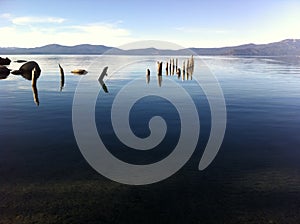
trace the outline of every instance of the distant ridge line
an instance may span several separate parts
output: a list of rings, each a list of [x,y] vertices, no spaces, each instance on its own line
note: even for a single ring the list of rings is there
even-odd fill
[[[248,56],[300,56],[300,39],[287,39],[282,41],[266,44],[246,44],[237,46],[216,48],[188,48],[176,50],[167,50],[157,49],[152,47],[148,48],[124,50],[118,48],[101,45],[82,44],[73,46],[67,46],[56,44],[51,44],[40,47],[29,48],[7,47],[6,48],[0,47],[0,55],[10,55],[15,54],[19,55],[26,54],[50,54],[73,55],[100,55],[104,54],[115,55],[189,55],[193,53],[199,55],[205,55],[210,56],[217,55]]]

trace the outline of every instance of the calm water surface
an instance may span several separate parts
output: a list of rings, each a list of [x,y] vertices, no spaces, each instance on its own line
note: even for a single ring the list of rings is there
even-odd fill
[[[194,77],[198,77],[210,71],[216,76],[223,91],[226,103],[227,115],[227,128],[222,146],[214,162],[204,171],[198,171],[197,166],[210,134],[210,109],[205,95],[195,80],[183,80],[173,76],[166,76],[164,68],[161,87],[173,91],[163,80],[173,79],[191,95],[199,112],[200,126],[200,140],[193,156],[183,169],[165,181],[138,189],[117,185],[118,190],[125,188],[127,193],[113,196],[113,200],[121,203],[112,208],[93,213],[91,220],[108,219],[116,209],[126,212],[118,218],[135,222],[144,221],[140,219],[129,219],[135,212],[132,206],[138,205],[138,211],[153,222],[163,219],[167,222],[179,222],[186,219],[192,224],[204,220],[219,223],[223,221],[227,223],[254,222],[260,220],[262,224],[272,221],[281,222],[287,219],[289,223],[297,223],[300,219],[297,211],[300,206],[300,137],[300,59],[270,58],[203,57],[195,59]],[[43,186],[69,181],[80,188],[86,182],[97,181],[97,186],[103,184],[114,186],[117,184],[99,175],[86,163],[77,146],[72,127],[72,106],[74,93],[80,79],[93,80],[99,88],[95,117],[98,130],[105,143],[116,157],[135,164],[144,164],[157,161],[165,157],[172,151],[180,133],[180,124],[176,110],[171,103],[159,97],[151,96],[141,99],[132,109],[130,119],[132,130],[139,137],[149,136],[148,122],[150,118],[156,115],[164,117],[168,125],[168,132],[163,142],[157,147],[149,152],[137,152],[122,145],[113,132],[110,117],[111,102],[121,88],[135,78],[145,78],[146,68],[151,70],[150,82],[137,87],[136,94],[142,93],[143,89],[158,85],[156,73],[156,60],[166,61],[170,57],[148,56],[67,56],[45,55],[10,56],[13,61],[18,59],[33,60],[39,62],[42,72],[37,84],[40,103],[39,108],[35,105],[30,81],[13,74],[0,81],[0,183],[3,202],[0,209],[5,215],[3,220],[13,220],[19,212],[25,220],[35,220],[34,209],[30,203],[26,209],[32,211],[27,217],[23,207],[14,207],[18,200],[25,200],[26,195],[20,193],[16,196],[9,189],[19,190],[33,183]],[[104,93],[97,81],[104,66],[109,66],[108,77],[104,80],[110,93]],[[65,70],[65,85],[60,92],[60,77],[58,62]],[[69,73],[77,67],[89,70],[85,77]],[[31,188],[32,200],[38,198],[37,194],[42,188]],[[85,206],[90,206],[88,211],[83,211],[86,215],[97,206],[102,206],[96,202]],[[18,69],[21,64],[12,62],[9,68]],[[54,192],[48,199],[50,204],[58,194]],[[83,221],[74,210],[70,216]],[[178,57],[180,67],[186,57]],[[100,196],[89,188],[92,193],[89,198]],[[170,207],[170,210],[153,208],[159,206]],[[175,212],[172,219],[165,218]],[[183,205],[174,205],[180,200]],[[80,206],[80,199],[74,203]],[[181,96],[174,92],[180,101]],[[214,211],[216,218],[209,212]],[[125,205],[120,202],[128,201]],[[110,71],[117,71],[111,75]]]

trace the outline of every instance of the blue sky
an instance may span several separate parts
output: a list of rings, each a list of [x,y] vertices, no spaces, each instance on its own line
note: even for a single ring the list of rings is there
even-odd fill
[[[237,45],[249,43],[268,43],[289,38],[300,39],[300,0],[254,0],[250,1],[228,0],[204,0],[178,1],[174,0],[129,1],[108,0],[110,1],[56,0],[39,1],[33,0],[26,1],[20,0],[0,0],[0,47],[34,47],[54,43],[66,45],[73,45],[86,43],[93,44],[102,44],[116,47],[130,42],[142,40],[155,40],[170,41],[185,47],[216,47]]]

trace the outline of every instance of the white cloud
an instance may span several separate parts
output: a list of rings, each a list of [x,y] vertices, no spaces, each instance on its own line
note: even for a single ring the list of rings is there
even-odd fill
[[[45,45],[54,43],[71,46],[72,45],[82,44],[86,43],[91,44],[102,44],[110,46],[117,46],[135,40],[131,37],[131,33],[126,29],[118,27],[116,24],[107,24],[102,23],[98,24],[90,24],[78,26],[54,26],[47,28],[40,28],[37,26],[30,26],[30,28],[22,29],[18,26],[0,27],[0,32],[1,34],[0,39],[1,47],[33,47]]]
[[[4,13],[0,15],[0,18],[9,19],[12,17],[10,13]]]
[[[48,23],[52,24],[53,23],[57,23],[59,24],[64,22],[65,20],[64,18],[52,17],[32,17],[26,16],[24,17],[17,17],[11,18],[11,22],[16,25],[27,25],[41,23]]]
[[[28,16],[17,17],[8,13],[0,15],[0,17],[10,22],[10,24],[0,27],[0,47],[35,47],[55,43],[64,45],[91,44],[102,44],[110,46],[117,46],[134,40],[131,35],[130,31],[121,27],[124,22],[120,20],[110,23],[98,23],[74,25],[66,25],[65,18],[45,16],[42,17]]]
[[[108,37],[111,36],[129,36],[130,34],[129,30],[128,30],[121,28],[114,24],[102,23],[98,23],[100,24],[93,24],[77,26],[72,26],[71,28],[78,31],[79,32],[89,34],[95,34],[99,36],[101,35],[104,36]]]

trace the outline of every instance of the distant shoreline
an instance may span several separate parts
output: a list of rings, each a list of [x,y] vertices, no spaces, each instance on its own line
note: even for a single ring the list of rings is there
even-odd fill
[[[300,56],[300,40],[288,39],[283,41],[266,44],[248,44],[230,47],[212,48],[188,48],[176,50],[169,50],[153,48],[146,48],[126,50],[102,45],[93,45],[85,44],[73,46],[65,46],[56,44],[52,44],[40,47],[32,48],[0,48],[0,55],[115,55],[142,56],[148,55],[171,56],[186,56],[192,54],[202,56],[261,56],[265,57],[290,56]]]

